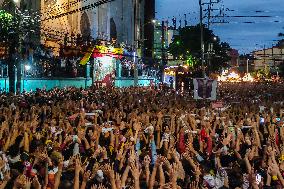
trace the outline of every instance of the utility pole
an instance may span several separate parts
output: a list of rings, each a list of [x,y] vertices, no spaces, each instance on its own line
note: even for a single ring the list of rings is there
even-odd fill
[[[201,42],[200,40],[201,48],[201,56],[202,70],[202,74],[204,78],[206,74],[205,72],[204,57],[204,46],[203,31],[203,15],[202,0],[199,0],[200,16],[200,33],[201,37],[200,38]]]
[[[205,68],[205,49],[203,31],[204,27],[203,26],[203,19],[207,16],[203,17],[203,5],[208,5],[208,11],[207,15],[208,21],[208,31],[210,27],[210,19],[212,18],[211,13],[212,10],[216,10],[214,9],[212,9],[212,5],[220,2],[220,0],[218,0],[215,2],[214,2],[211,0],[207,3],[203,3],[202,0],[199,0],[200,16],[200,32],[201,38],[200,36],[201,42],[201,54],[202,70],[203,77],[207,76],[206,75]],[[209,57],[208,58],[209,60]]]
[[[208,5],[208,27],[207,25],[209,31],[210,28],[210,25],[211,13],[212,0],[210,0],[210,1]]]
[[[167,62],[166,61],[165,46],[165,26],[166,28],[165,23],[165,21],[162,21],[161,29],[162,29],[161,44],[162,45],[161,48],[162,57],[161,66],[161,73],[164,73],[164,68]],[[162,74],[162,76],[161,80],[163,81],[164,74]]]

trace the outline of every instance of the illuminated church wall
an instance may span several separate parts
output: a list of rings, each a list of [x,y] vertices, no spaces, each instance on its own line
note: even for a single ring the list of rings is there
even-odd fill
[[[134,18],[133,5],[132,0],[120,0],[112,2],[112,6],[110,8],[110,12],[109,16],[110,16],[108,20],[109,24],[111,19],[113,20],[116,27],[116,32],[117,38],[119,42],[126,42],[124,43],[130,44],[133,42],[134,38],[133,34],[134,30]]]
[[[101,5],[98,7],[79,12],[55,19],[48,20],[42,22],[42,26],[43,30],[53,30],[57,31],[56,35],[63,37],[63,33],[74,33],[75,35],[78,33],[86,35],[90,34],[94,38],[112,39],[110,37],[117,37],[118,43],[124,42],[128,44],[133,44],[134,38],[134,9],[133,0],[115,0],[115,1]],[[66,0],[41,0],[41,10],[44,14],[44,18],[53,15],[57,15],[61,13],[67,12],[78,8],[83,7],[95,2],[94,0],[83,1],[71,6],[68,10],[64,5],[70,1],[66,2]]]
[[[76,13],[54,19],[44,20],[46,18],[66,12],[79,8],[80,4],[72,5],[71,9],[66,6],[65,6],[67,2],[66,0],[41,0],[41,12],[43,13],[41,25],[43,30],[50,34],[55,34],[53,35],[64,37],[64,33],[68,33],[69,34],[73,33],[75,34],[79,32],[80,32],[79,27],[79,19],[80,13]]]
[[[118,0],[102,5],[94,9],[86,11],[87,14],[90,21],[91,29],[91,33],[94,38],[104,38],[111,39],[111,34],[117,37],[118,42],[126,42],[129,44],[131,44],[133,40],[134,19],[133,10],[133,0]],[[87,5],[90,3],[87,1],[83,5]]]

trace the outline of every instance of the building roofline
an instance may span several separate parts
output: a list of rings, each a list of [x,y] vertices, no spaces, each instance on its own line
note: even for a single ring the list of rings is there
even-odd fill
[[[256,52],[268,50],[273,49],[283,49],[284,51],[284,48],[281,48],[277,46],[273,46],[273,47],[266,48],[257,50],[251,51],[251,54]]]

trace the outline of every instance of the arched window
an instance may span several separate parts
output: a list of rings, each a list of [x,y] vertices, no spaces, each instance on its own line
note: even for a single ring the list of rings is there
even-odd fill
[[[115,22],[113,18],[110,18],[110,38],[113,39],[117,39],[117,33],[116,26]]]
[[[80,23],[80,27],[81,33],[83,37],[87,37],[91,35],[90,23],[89,18],[86,12],[84,12],[81,17]]]

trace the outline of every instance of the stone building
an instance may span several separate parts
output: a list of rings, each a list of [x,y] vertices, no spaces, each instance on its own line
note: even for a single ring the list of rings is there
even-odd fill
[[[85,1],[63,0],[41,0],[41,5],[42,21],[41,25],[43,34],[52,35],[56,38],[63,40],[65,33],[75,35],[80,34],[83,36],[90,36],[94,39],[102,39],[106,40],[117,39],[118,43],[125,43],[129,45],[136,45],[145,38],[144,33],[145,24],[149,21],[148,17],[149,13],[145,14],[145,6],[149,12],[149,4],[152,9],[151,13],[154,20],[154,8],[153,0],[111,0],[98,6],[92,6],[103,1],[101,0],[89,0]],[[51,16],[56,16],[63,13],[67,13],[66,15],[55,18]]]
[[[284,64],[284,48],[279,46],[273,46],[275,47],[261,49],[259,50],[253,51],[252,54],[254,57],[254,69],[257,70],[263,69],[267,70],[271,70],[275,69],[282,64]]]
[[[102,39],[107,40],[116,39],[119,44],[124,43],[128,45],[131,45],[137,49],[141,49],[141,53],[147,56],[152,56],[154,37],[154,26],[150,23],[155,17],[155,0],[19,0],[15,1],[11,0],[0,0],[0,6],[8,3],[16,3],[17,6],[23,10],[35,12],[41,15],[41,28],[40,37],[43,44],[47,43],[53,45],[61,43],[62,44],[66,35],[70,38],[79,34],[85,37],[91,36],[94,39]]]

